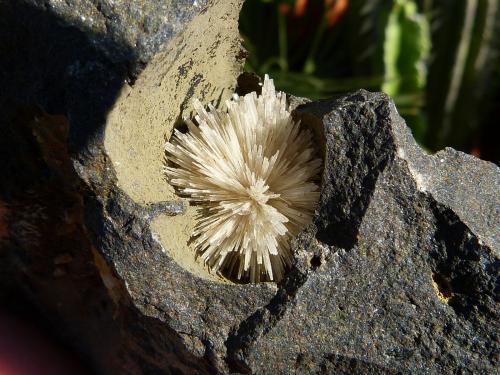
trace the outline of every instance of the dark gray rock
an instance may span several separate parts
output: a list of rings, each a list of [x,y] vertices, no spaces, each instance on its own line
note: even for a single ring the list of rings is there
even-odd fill
[[[73,162],[90,159],[97,154],[105,117],[124,82],[133,82],[140,69],[159,48],[161,43],[169,41],[204,5],[193,6],[193,2],[113,2],[16,0],[0,2],[0,145],[2,180],[0,184],[0,309],[23,315],[29,320],[50,328],[54,335],[76,351],[92,372],[108,374],[147,373],[162,370],[202,373],[213,373],[212,366],[189,352],[180,335],[154,319],[143,316],[123,292],[123,283],[117,279],[93,245],[84,222],[87,201],[93,194],[74,171]],[[140,210],[135,214],[155,216],[160,212],[176,213],[184,209],[167,201]],[[113,176],[104,169],[97,172],[102,186],[113,183]],[[140,12],[133,11],[133,7],[140,7]]]
[[[179,334],[190,352],[209,363],[218,371],[267,374],[284,373],[386,373],[395,372],[450,373],[492,373],[498,364],[498,249],[495,245],[498,225],[498,167],[449,149],[433,156],[425,155],[415,143],[388,96],[361,91],[336,100],[310,103],[298,107],[295,114],[306,125],[323,125],[325,165],[320,206],[313,225],[298,238],[295,244],[297,262],[276,290],[265,285],[223,285],[202,279],[185,271],[166,256],[147,228],[150,215],[137,214],[142,211],[116,190],[95,206],[89,205],[87,227],[96,234],[97,246],[126,285],[128,295],[143,315],[155,317]],[[97,191],[96,196],[103,197],[103,192]]]
[[[235,331],[228,341],[229,357],[240,367],[256,373],[388,373],[392,372],[433,373],[493,373],[498,365],[499,312],[498,307],[498,248],[495,241],[499,229],[498,200],[499,169],[495,166],[449,149],[432,156],[425,155],[414,142],[409,130],[397,113],[393,103],[384,95],[361,91],[338,100],[307,104],[297,109],[297,116],[308,122],[312,115],[323,122],[326,141],[326,159],[320,206],[313,226],[296,241],[298,261],[272,303],[258,311]]]
[[[205,0],[195,1],[179,0],[166,2],[162,1],[54,0],[15,0],[11,1],[0,1],[0,79],[2,86],[0,93],[0,106],[3,110],[1,125],[7,127],[18,110],[22,111],[27,107],[36,106],[51,114],[64,114],[71,118],[70,143],[72,152],[80,152],[89,145],[88,139],[100,131],[106,116],[125,82],[133,83],[137,75],[154,54],[177,34],[207,4]]]
[[[12,304],[12,295],[29,301],[41,317],[99,373],[299,373],[493,373],[498,366],[499,170],[494,165],[450,149],[429,156],[418,147],[388,96],[361,91],[342,98],[300,105],[294,113],[307,126],[314,127],[325,161],[321,200],[314,223],[295,240],[296,262],[282,282],[256,285],[223,284],[201,278],[183,269],[168,254],[150,230],[151,219],[160,214],[180,215],[185,207],[167,201],[141,207],[118,188],[113,166],[102,148],[103,120],[125,80],[133,84],[138,61],[146,61],[157,48],[157,41],[170,39],[169,12],[186,21],[192,14],[190,8],[164,8],[159,2],[141,2],[141,7],[81,1],[68,6],[66,2],[0,2],[0,69],[4,89],[0,97],[1,145],[4,177],[0,191],[0,295],[2,305]]]
[[[67,27],[74,27],[84,32],[89,38],[90,43],[94,46],[113,62],[127,61],[138,61],[145,64],[157,52],[161,45],[173,38],[191,18],[207,5],[208,0],[143,1],[83,0],[32,0],[25,3],[44,12],[49,12],[59,19]],[[120,45],[129,45],[130,49],[122,49]]]

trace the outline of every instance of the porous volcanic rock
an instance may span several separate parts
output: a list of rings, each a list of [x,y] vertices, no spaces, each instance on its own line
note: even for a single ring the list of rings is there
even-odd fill
[[[295,117],[314,130],[324,161],[320,203],[313,222],[293,243],[296,261],[281,283],[236,284],[210,273],[197,262],[187,243],[193,211],[162,178],[162,143],[190,112],[189,99],[194,96],[221,103],[235,90],[248,91],[253,86],[248,76],[240,76],[244,54],[239,44],[236,21],[242,1],[215,1],[196,16],[186,7],[181,30],[150,60],[155,48],[144,49],[124,41],[161,38],[136,27],[142,24],[127,13],[116,16],[116,26],[104,27],[102,39],[85,16],[91,2],[79,1],[73,10],[56,1],[0,4],[0,9],[10,16],[0,20],[0,38],[10,54],[0,54],[5,89],[0,101],[4,177],[0,191],[0,301],[3,306],[19,300],[27,301],[58,335],[87,361],[92,371],[105,374],[174,373],[197,374],[228,373],[280,374],[339,373],[494,373],[498,367],[499,310],[498,306],[500,173],[497,166],[449,148],[429,156],[415,142],[391,99],[384,94],[359,91],[336,99],[314,102],[293,98]],[[110,2],[97,2],[96,19],[108,20]],[[155,17],[165,17],[173,8],[148,12]],[[13,15],[22,16],[19,27],[11,21]],[[13,48],[24,39],[27,51]],[[142,6],[152,9],[159,6],[145,1]],[[148,63],[140,75],[136,64]]]

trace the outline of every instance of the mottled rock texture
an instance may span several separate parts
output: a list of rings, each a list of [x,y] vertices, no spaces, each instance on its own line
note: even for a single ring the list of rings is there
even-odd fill
[[[148,190],[135,201],[127,191],[135,185],[119,180],[140,174],[116,174],[116,158],[110,157],[104,143],[107,112],[127,110],[124,90],[138,98],[149,97],[137,91],[149,88],[152,95],[169,95],[153,84],[181,87],[185,95],[172,96],[174,103],[149,103],[152,113],[167,104],[173,123],[155,118],[135,126],[165,126],[164,137],[189,109],[185,98],[195,93],[208,99],[227,97],[236,86],[236,68],[222,84],[211,65],[216,57],[206,53],[207,64],[183,63],[178,74],[162,82],[171,72],[167,60],[174,64],[208,46],[213,51],[225,51],[232,67],[243,63],[241,49],[231,47],[238,38],[233,28],[241,2],[213,2],[195,20],[216,30],[214,43],[190,41],[187,35],[197,35],[189,21],[196,11],[180,2],[129,2],[74,2],[17,2],[0,2],[0,71],[3,86],[0,96],[0,147],[3,177],[0,187],[0,304],[5,307],[27,303],[59,337],[83,357],[93,372],[106,374],[199,373],[307,374],[312,373],[494,373],[498,367],[500,314],[498,308],[500,172],[497,166],[448,148],[430,157],[416,143],[388,96],[362,91],[322,102],[292,99],[298,105],[293,115],[315,130],[325,162],[320,205],[312,225],[293,242],[297,261],[281,284],[240,285],[204,277],[176,262],[153,226],[154,220],[182,217],[188,209],[181,200]],[[164,55],[152,60],[138,79],[136,74],[157,50],[160,41],[169,41],[182,28],[177,45],[165,44]],[[155,170],[143,178],[156,179]],[[179,23],[169,22],[172,11]],[[248,79],[239,82],[248,91]],[[112,131],[119,136],[121,122]],[[126,155],[127,147],[115,155]],[[157,25],[148,31],[146,23]]]
[[[499,172],[496,166],[450,149],[429,157],[416,145],[407,127],[398,115],[393,103],[384,95],[361,91],[336,100],[307,104],[297,109],[297,116],[306,120],[317,119],[323,122],[326,141],[326,159],[320,207],[314,225],[297,240],[298,263],[284,286],[283,296],[277,305],[271,304],[248,319],[230,339],[230,359],[258,373],[285,372],[295,370],[299,373],[316,372],[336,373],[353,372],[374,373],[409,372],[432,373],[489,373],[498,365],[498,238],[498,202]]]

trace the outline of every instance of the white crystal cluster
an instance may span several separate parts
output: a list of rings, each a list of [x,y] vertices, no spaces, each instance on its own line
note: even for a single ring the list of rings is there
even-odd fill
[[[232,100],[226,101],[227,111],[223,112],[209,105],[208,113],[198,100],[194,100],[194,107],[198,114],[195,118],[198,126],[187,119],[188,132],[184,134],[177,130],[165,147],[169,166],[165,168],[168,180],[181,193],[200,206],[198,220],[193,234],[195,245],[205,263],[213,270],[238,279],[247,279],[253,282],[268,280],[280,280],[293,259],[289,241],[310,222],[319,197],[318,187],[316,183],[321,166],[321,160],[317,158],[311,132],[294,122],[287,107],[285,94],[276,91],[272,80],[266,74],[260,97],[254,91],[240,98],[235,94]]]

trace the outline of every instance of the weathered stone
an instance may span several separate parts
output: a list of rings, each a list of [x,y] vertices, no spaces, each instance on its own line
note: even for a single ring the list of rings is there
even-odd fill
[[[326,141],[326,159],[320,207],[313,226],[296,240],[298,261],[274,301],[245,321],[228,341],[229,357],[235,365],[254,373],[319,372],[348,373],[352,372],[373,373],[401,372],[446,373],[453,372],[492,373],[498,364],[498,249],[495,242],[499,227],[498,204],[499,171],[496,166],[449,149],[432,156],[425,155],[415,143],[394,105],[387,96],[360,91],[341,99],[307,104],[297,109],[297,116],[308,122],[312,116],[323,122]]]
[[[123,20],[101,30],[94,30],[88,18],[80,17],[96,3],[83,1],[66,8],[67,2],[17,1],[0,1],[0,73],[2,84],[0,92],[0,149],[4,179],[0,183],[0,308],[31,313],[29,318],[52,327],[53,333],[75,349],[93,371],[100,373],[147,373],[158,370],[206,373],[213,373],[213,366],[187,352],[180,333],[176,333],[152,318],[142,317],[125,292],[124,285],[93,245],[84,222],[84,215],[91,205],[95,183],[99,181],[99,188],[110,188],[102,194],[111,194],[114,179],[112,170],[107,168],[105,155],[100,153],[103,127],[106,115],[123,84],[133,82],[139,69],[160,46],[154,41],[169,41],[200,9],[191,4],[176,2],[162,5],[158,2],[143,2],[146,8],[162,7],[161,11],[149,11],[149,16],[173,31],[163,35],[162,27],[143,33],[140,29],[135,35],[145,40],[141,48],[127,42],[126,33],[138,31],[128,22],[140,25],[141,19],[126,14],[126,5],[118,5],[112,12],[112,19]],[[174,202],[156,202],[137,209],[134,214],[147,218],[166,212],[174,215],[186,208]],[[93,166],[92,172],[88,167],[85,184],[76,173],[87,162]],[[61,259],[73,259],[61,265]]]
[[[185,27],[175,38],[160,30],[175,5],[161,10],[149,1],[140,6],[158,20],[141,30],[144,15],[122,5],[110,10],[112,2],[99,2],[100,11],[84,1],[76,2],[73,11],[62,2],[2,4],[1,44],[0,67],[7,73],[0,105],[4,177],[0,191],[0,294],[2,305],[16,292],[29,300],[63,340],[77,350],[97,373],[298,373],[493,373],[498,366],[499,169],[494,165],[450,149],[429,156],[420,149],[387,95],[362,91],[333,100],[314,102],[291,97],[297,118],[314,130],[325,161],[320,204],[313,223],[293,242],[297,261],[281,283],[235,284],[211,274],[196,262],[186,243],[181,258],[174,256],[172,237],[179,236],[179,220],[190,216],[190,210],[161,176],[162,142],[189,112],[189,98],[195,95],[207,100],[223,101],[234,90],[244,93],[256,85],[252,76],[237,80],[243,62],[236,22],[241,1],[215,2],[188,24],[191,7],[177,13]],[[147,61],[155,49],[154,39],[171,40],[137,78],[136,59]],[[20,27],[9,20],[18,15]],[[25,51],[14,48],[24,40]],[[39,4],[56,4],[54,10]]]
[[[160,46],[166,43],[182,30],[184,25],[207,4],[207,0],[144,1],[82,0],[33,0],[26,3],[43,11],[49,12],[64,22],[66,26],[73,26],[84,32],[89,38],[91,43],[113,62],[121,62],[125,61],[146,63],[159,50]],[[132,47],[128,49],[120,48],[124,45]]]

